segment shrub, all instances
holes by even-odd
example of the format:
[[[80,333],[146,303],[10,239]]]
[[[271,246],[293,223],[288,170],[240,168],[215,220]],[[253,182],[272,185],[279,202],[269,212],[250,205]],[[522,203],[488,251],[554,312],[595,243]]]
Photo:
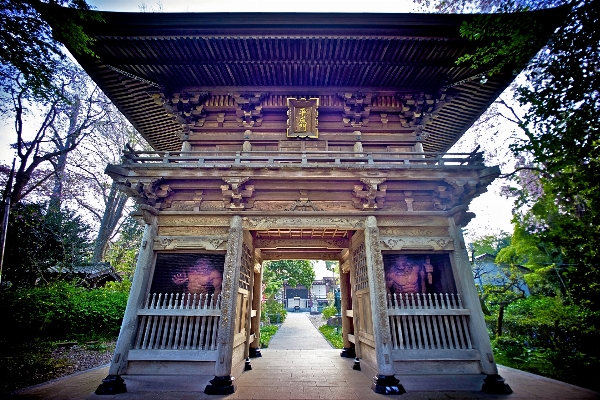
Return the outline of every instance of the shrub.
[[[597,343],[600,336],[600,312],[590,310],[555,297],[534,295],[508,306],[505,311],[502,336],[492,341],[496,361],[500,364],[556,379],[597,391],[600,387],[600,383],[595,377],[599,365],[600,353]],[[486,318],[489,327],[493,329],[496,324],[495,317]]]
[[[322,311],[323,319],[327,319],[326,320],[333,316],[337,314],[338,312],[335,306],[331,305],[326,306],[328,307],[324,307]]]
[[[128,295],[130,291],[132,283],[129,279],[125,278],[120,282],[113,281],[109,282],[106,283],[102,289],[109,291],[119,292],[124,293]]]
[[[54,378],[58,368],[64,367],[64,361],[53,358],[51,353],[55,346],[54,341],[85,341],[107,339],[113,339],[118,334],[126,305],[128,294],[123,291],[125,285],[115,285],[109,288],[87,289],[68,282],[58,282],[51,284],[13,290],[0,291],[0,313],[10,324],[10,329],[0,329],[0,374],[7,379],[0,386],[0,398],[2,393],[45,381]],[[107,345],[100,343],[88,343],[86,347],[102,351]]]
[[[94,339],[106,337],[113,337],[118,334],[125,309],[128,295],[120,291],[102,288],[98,289],[86,289],[67,282],[58,282],[47,285],[0,292],[0,311],[4,317],[11,321],[11,330],[1,330],[0,338],[10,341],[16,341],[20,342],[37,339],[45,340]]]
[[[260,347],[263,348],[267,348],[272,336],[275,334],[278,329],[278,326],[274,325],[268,325],[260,328]]]
[[[323,335],[326,339],[334,348],[339,349],[343,348],[343,342],[342,333],[340,329],[336,329],[336,327],[324,325],[319,328],[319,330]]]
[[[270,323],[283,323],[287,315],[287,312],[281,303],[273,300],[268,300],[267,302],[263,303],[261,312],[262,318],[266,321]]]

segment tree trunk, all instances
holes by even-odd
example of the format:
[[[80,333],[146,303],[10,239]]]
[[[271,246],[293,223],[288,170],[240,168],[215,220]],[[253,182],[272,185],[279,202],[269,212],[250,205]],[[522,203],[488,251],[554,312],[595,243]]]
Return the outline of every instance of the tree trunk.
[[[501,337],[502,335],[502,328],[503,322],[504,310],[505,306],[503,304],[499,306],[499,309],[497,321],[497,326],[496,337]]]
[[[77,139],[78,135],[75,133],[79,130],[78,121],[81,110],[81,101],[78,95],[74,99],[68,106],[69,126],[66,137],[63,139],[56,133],[53,141],[56,148],[61,154],[58,155],[56,162],[54,165],[55,170],[54,181],[54,185],[49,205],[49,210],[54,210],[59,211],[61,206],[63,191],[63,184],[69,150],[73,145]]]
[[[95,245],[94,251],[92,259],[92,263],[96,263],[100,262],[104,259],[108,247],[108,243],[119,221],[122,216],[124,207],[127,201],[127,196],[118,191],[117,184],[113,181],[107,200],[106,206],[99,230]]]
[[[60,210],[62,200],[63,184],[64,179],[68,153],[62,153],[58,158],[57,162],[55,166],[54,177],[54,184],[51,196],[49,203],[49,210]]]

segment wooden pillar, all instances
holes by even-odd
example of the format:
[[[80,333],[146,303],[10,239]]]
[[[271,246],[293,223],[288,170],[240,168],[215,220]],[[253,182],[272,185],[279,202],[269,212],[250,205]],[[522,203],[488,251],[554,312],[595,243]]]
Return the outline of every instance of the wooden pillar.
[[[343,349],[341,352],[341,357],[353,358],[356,356],[353,344],[349,340],[348,335],[352,333],[352,321],[347,312],[352,309],[351,289],[349,265],[349,250],[346,249],[340,253],[339,267],[341,302],[342,328],[343,336]]]
[[[231,375],[232,367],[233,343],[236,313],[236,304],[239,281],[239,277],[242,252],[243,235],[242,220],[241,216],[236,215],[232,217],[228,238],[227,251],[223,275],[223,284],[221,304],[221,312],[219,328],[217,338],[218,342],[217,347],[217,361],[215,365],[215,376],[205,388],[204,393],[221,395],[234,393],[235,389]]]
[[[361,317],[359,311],[358,300],[355,293],[356,277],[356,266],[354,262],[354,252],[356,248],[356,243],[355,243],[357,234],[355,232],[351,237],[351,245],[349,257],[350,261],[350,269],[349,276],[352,306],[353,312],[353,317],[352,321],[355,338],[354,346],[356,357],[353,369],[360,370],[360,366],[359,359],[362,358],[361,349],[361,345],[359,337],[360,328],[360,324],[362,324]],[[364,235],[361,231],[360,235],[362,235],[364,241]]]
[[[249,358],[250,350],[251,327],[252,319],[252,313],[254,301],[254,284],[255,274],[253,270],[254,264],[254,252],[252,252],[253,257],[252,262],[252,270],[250,271],[249,282],[249,300],[247,305],[245,329],[246,333],[246,342],[244,350],[244,357],[246,360],[245,366],[245,370],[250,370],[252,369]]]
[[[450,235],[453,239],[455,244],[455,249],[453,252],[453,258],[455,269],[456,285],[459,293],[461,293],[464,307],[471,310],[469,321],[469,327],[472,342],[475,348],[479,350],[481,354],[481,366],[484,373],[488,375],[483,386],[483,390],[492,393],[513,393],[510,388],[498,374],[498,370],[494,358],[484,317],[474,281],[473,275],[464,240],[461,227],[456,225],[454,217],[448,218]]]
[[[259,254],[260,250],[255,250],[255,255],[254,278],[252,297],[252,304],[251,309],[257,313],[251,318],[251,331],[255,336],[255,340],[250,344],[249,355],[251,357],[261,357],[260,346],[260,329],[261,311],[262,289],[262,274],[263,270],[262,265],[262,260],[259,260]]]
[[[128,352],[133,347],[137,331],[138,321],[137,311],[143,307],[147,294],[154,263],[153,243],[158,231],[157,224],[158,211],[152,207],[142,204],[141,209],[143,219],[146,225],[144,231],[128,300],[114,354],[111,363],[108,375],[97,389],[95,393],[99,395],[111,395],[126,392],[126,388],[123,380],[120,375],[126,372]]]
[[[365,223],[365,247],[371,306],[375,346],[377,362],[377,374],[372,385],[373,392],[384,394],[400,394],[405,393],[404,388],[394,376],[394,371],[391,353],[391,338],[389,322],[387,311],[387,302],[383,260],[380,247],[377,221],[374,216],[367,216]]]

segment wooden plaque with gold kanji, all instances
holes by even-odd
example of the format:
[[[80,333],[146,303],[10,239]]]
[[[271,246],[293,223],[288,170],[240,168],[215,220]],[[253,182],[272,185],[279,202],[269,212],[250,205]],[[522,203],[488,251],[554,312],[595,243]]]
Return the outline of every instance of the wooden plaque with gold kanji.
[[[318,138],[318,112],[319,98],[300,99],[294,98],[287,98],[288,112],[288,116],[287,137],[295,137]]]

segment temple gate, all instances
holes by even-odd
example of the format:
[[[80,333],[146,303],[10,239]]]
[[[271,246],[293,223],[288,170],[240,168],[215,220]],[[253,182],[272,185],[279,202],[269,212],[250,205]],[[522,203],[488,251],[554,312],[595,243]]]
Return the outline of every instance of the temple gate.
[[[473,216],[466,208],[499,174],[499,168],[484,166],[482,153],[447,154],[450,147],[513,79],[512,73],[486,77],[486,71],[455,65],[456,58],[473,50],[475,45],[459,37],[459,25],[474,16],[397,14],[145,14],[104,13],[104,23],[87,25],[86,30],[95,40],[96,58],[81,56],[80,63],[155,149],[148,152],[125,148],[121,165],[109,165],[106,172],[140,205],[138,216],[145,226],[131,292],[109,374],[98,389],[100,395],[125,391],[124,377],[156,375],[191,376],[207,380],[206,393],[225,394],[235,390],[232,378],[251,368],[251,357],[259,356],[262,262],[275,259],[339,260],[344,356],[355,358],[354,367],[374,376],[373,391],[395,395],[406,390],[468,390],[509,391],[497,371],[461,231]],[[531,13],[552,26],[553,10]]]

